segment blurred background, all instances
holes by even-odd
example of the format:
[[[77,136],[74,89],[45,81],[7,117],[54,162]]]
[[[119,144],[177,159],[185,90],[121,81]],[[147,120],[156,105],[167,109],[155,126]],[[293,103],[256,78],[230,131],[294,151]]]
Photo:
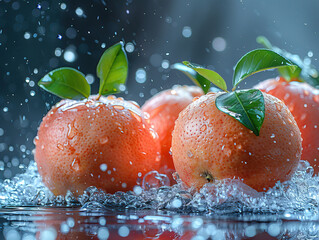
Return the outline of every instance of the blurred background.
[[[85,74],[88,81],[92,86],[92,92],[97,93],[99,84],[95,71],[99,59],[105,49],[119,41],[124,41],[129,61],[129,77],[125,91],[119,95],[142,104],[153,95],[176,84],[193,84],[181,73],[170,69],[171,64],[187,60],[203,65],[216,71],[230,84],[234,66],[241,56],[247,52],[260,46],[256,42],[256,36],[264,35],[275,45],[304,57],[311,56],[312,63],[318,67],[319,43],[319,27],[319,2],[315,0],[300,1],[282,0],[227,0],[221,1],[213,0],[76,0],[49,1],[17,0],[0,0],[0,179],[9,178],[24,170],[33,159],[32,151],[34,147],[33,141],[42,118],[54,104],[58,102],[59,98],[42,90],[37,86],[37,82],[49,71],[59,67],[66,66],[77,68]],[[276,76],[278,72],[270,71],[256,75],[241,83],[241,87],[251,87],[261,80]]]

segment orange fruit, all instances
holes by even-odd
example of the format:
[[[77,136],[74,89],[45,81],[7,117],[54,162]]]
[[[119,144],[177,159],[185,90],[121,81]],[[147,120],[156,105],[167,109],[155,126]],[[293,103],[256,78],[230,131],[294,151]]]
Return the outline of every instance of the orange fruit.
[[[165,90],[157,94],[151,98],[142,106],[142,110],[148,113],[150,117],[150,121],[154,129],[158,134],[161,147],[161,168],[175,169],[170,151],[171,145],[172,136],[172,132],[174,128],[175,122],[178,117],[179,113],[187,106],[192,102],[193,98],[203,95],[203,91],[199,87],[193,86],[182,86],[176,85],[171,89]]]
[[[136,180],[148,172],[159,168],[160,154],[160,148],[157,134],[150,126],[139,106],[132,102],[125,101],[121,98],[115,98],[114,96],[102,97],[98,100],[94,96],[82,101],[68,100],[63,100],[51,109],[43,119],[38,131],[38,135],[35,140],[36,147],[35,152],[35,158],[40,173],[46,186],[56,195],[65,194],[69,190],[76,195],[82,194],[85,189],[90,186],[95,186],[109,193],[131,190],[136,184]]]
[[[291,113],[282,101],[268,94],[264,93],[265,109],[265,118],[258,137],[254,133],[232,117],[218,110],[215,105],[215,99],[221,93],[209,93],[195,101],[183,110],[176,121],[172,139],[172,151],[175,168],[181,179],[189,186],[193,186],[199,188],[208,182],[212,182],[216,179],[235,178],[242,179],[244,183],[258,191],[264,191],[268,188],[274,186],[277,181],[285,181],[289,179],[291,175],[295,170],[300,159],[301,151],[301,137],[299,129]]]
[[[301,132],[301,135],[303,139],[302,146],[303,150],[302,151],[301,159],[308,161],[314,169],[316,175],[319,171],[319,90],[316,89],[308,84],[295,81],[291,82],[288,82],[281,77],[281,78],[265,80],[254,87],[272,95],[282,100],[288,107],[295,119]]]

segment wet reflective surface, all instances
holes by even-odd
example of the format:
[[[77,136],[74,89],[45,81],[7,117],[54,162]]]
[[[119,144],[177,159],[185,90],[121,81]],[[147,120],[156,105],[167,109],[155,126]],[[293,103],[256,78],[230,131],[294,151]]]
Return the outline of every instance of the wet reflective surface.
[[[148,210],[135,210],[119,211],[115,209],[91,210],[75,207],[17,207],[13,208],[4,208],[0,210],[1,234],[1,239],[21,239],[25,240],[36,239],[139,239],[254,239],[318,239],[319,235],[319,223],[316,221],[291,221],[283,219],[275,215],[270,215],[246,214],[222,216],[214,215],[200,215],[196,214],[186,215],[182,215],[172,212]]]

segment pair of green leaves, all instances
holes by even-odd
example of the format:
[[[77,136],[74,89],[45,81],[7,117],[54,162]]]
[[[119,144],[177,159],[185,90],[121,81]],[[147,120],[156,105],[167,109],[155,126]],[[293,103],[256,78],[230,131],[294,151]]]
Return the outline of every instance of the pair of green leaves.
[[[280,69],[289,69],[286,71],[295,71],[296,65],[283,56],[271,50],[265,49],[256,49],[243,56],[237,63],[235,67],[232,83],[233,87],[232,92],[228,92],[226,83],[222,77],[218,73],[195,64],[184,61],[183,64],[178,63],[173,65],[172,68],[182,71],[194,81],[198,86],[202,87],[205,94],[209,91],[211,82],[213,84],[225,92],[217,97],[215,103],[218,109],[234,118],[251,130],[258,136],[265,116],[265,107],[263,95],[260,90],[253,89],[247,90],[236,90],[237,85],[248,77],[258,72],[275,68]]]
[[[310,85],[316,88],[319,88],[319,74],[317,70],[312,65],[307,63],[301,59],[298,55],[292,54],[286,51],[272,45],[268,39],[263,36],[258,36],[260,37],[257,37],[256,41],[268,49],[272,50],[283,56],[287,59],[288,59],[297,66],[293,69],[287,68],[278,69],[279,73],[282,77],[288,81],[295,80],[297,79],[302,82],[306,82]]]
[[[100,59],[96,69],[97,75],[100,79],[99,96],[119,92],[119,88],[121,84],[125,84],[128,72],[128,63],[126,54],[124,48],[123,43],[119,42],[106,50]],[[38,83],[40,87],[62,98],[75,99],[79,99],[88,98],[90,95],[90,86],[85,78],[84,74],[74,68],[64,67],[52,71],[45,75]]]

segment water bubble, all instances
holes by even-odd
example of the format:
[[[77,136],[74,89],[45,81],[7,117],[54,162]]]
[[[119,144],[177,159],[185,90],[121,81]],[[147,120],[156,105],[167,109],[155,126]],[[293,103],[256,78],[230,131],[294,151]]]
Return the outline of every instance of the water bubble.
[[[273,224],[270,224],[267,230],[268,234],[273,237],[275,237],[279,235],[280,233],[280,224],[276,223],[271,223]]]
[[[171,204],[173,208],[180,208],[181,207],[183,203],[182,203],[181,199],[177,198],[174,198]]]
[[[168,60],[163,60],[161,66],[163,69],[168,69],[170,65],[170,64]]]
[[[31,34],[29,32],[25,32],[24,37],[24,38],[28,40],[29,38],[30,40]]]
[[[99,224],[102,226],[106,225],[106,219],[104,217],[100,217],[99,220]]]
[[[100,167],[101,171],[105,172],[107,169],[107,164],[101,164]]]
[[[226,48],[226,42],[224,38],[221,37],[217,37],[213,40],[212,45],[213,49],[219,52],[221,52],[225,50]]]
[[[3,112],[8,112],[8,107],[4,107],[3,110]]]
[[[125,47],[125,49],[128,53],[132,53],[133,52],[135,48],[133,43],[129,42],[128,42]]]
[[[92,74],[87,74],[85,78],[86,78],[86,79],[89,84],[93,84],[95,80],[94,75]]]
[[[141,195],[143,191],[143,189],[139,186],[134,186],[133,191],[136,195]]]
[[[68,225],[66,225],[68,224],[64,222],[62,223],[61,224],[60,229],[61,233],[66,234],[68,233],[70,229]]]
[[[188,38],[190,38],[192,34],[192,30],[191,27],[187,26],[185,26],[182,31],[182,33],[183,37]]]
[[[309,58],[313,57],[313,52],[311,51],[309,51],[307,55],[309,56],[307,57],[311,57]]]
[[[76,60],[77,56],[77,55],[74,49],[69,49],[65,51],[63,56],[65,60],[65,61],[70,62],[74,62]]]
[[[144,176],[142,185],[144,189],[148,190],[152,188],[158,188],[162,186],[169,186],[170,182],[169,178],[164,174],[160,174],[156,171],[151,171]]]
[[[56,230],[52,227],[51,227],[49,228],[48,228],[40,232],[40,240],[55,240],[57,236],[57,234]]]
[[[79,17],[83,17],[84,16],[84,12],[82,8],[78,7],[79,8],[76,8],[75,12]]]
[[[57,38],[61,40],[62,39],[62,35],[58,34],[57,37]]]
[[[99,240],[107,240],[109,237],[109,232],[107,228],[105,227],[100,227],[98,230],[98,231],[97,235]]]
[[[140,69],[137,69],[135,76],[136,82],[141,83],[145,83],[146,79],[146,71],[142,68],[138,68]]]
[[[67,8],[67,5],[64,3],[61,3],[60,7],[63,11],[64,10]]]
[[[21,237],[19,232],[14,229],[11,229],[5,233],[5,239],[8,240],[20,240]]]
[[[66,32],[66,36],[70,39],[72,39],[76,38],[77,34],[77,33],[76,29],[75,29],[71,27],[67,28]]]
[[[0,136],[3,136],[4,135],[4,131],[1,127],[0,129]]]
[[[119,236],[123,237],[127,237],[129,235],[130,231],[128,227],[126,226],[121,226],[118,230],[118,232]]]

